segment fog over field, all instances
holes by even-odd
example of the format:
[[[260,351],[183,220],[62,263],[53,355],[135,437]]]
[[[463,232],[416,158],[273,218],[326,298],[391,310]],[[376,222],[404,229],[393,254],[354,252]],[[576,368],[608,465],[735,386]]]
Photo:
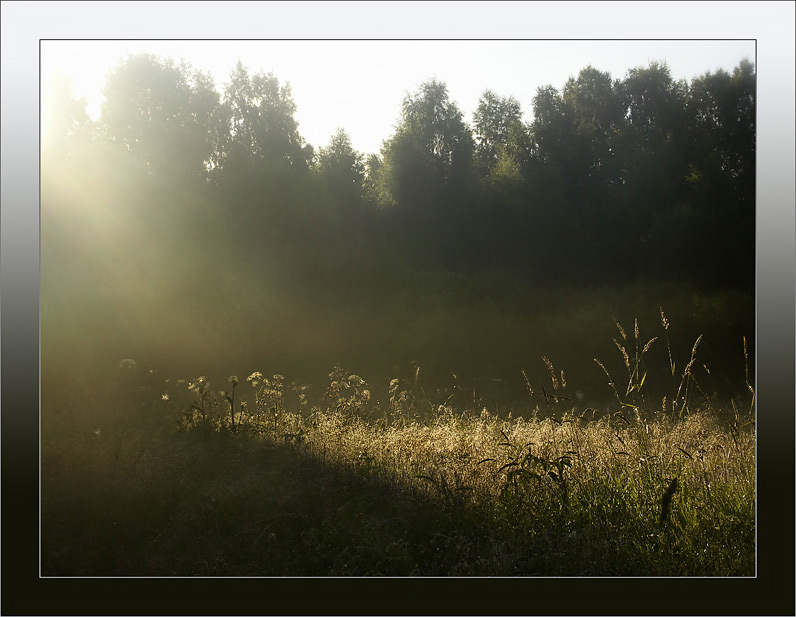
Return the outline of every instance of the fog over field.
[[[393,112],[398,122],[385,126],[378,153],[360,153],[343,127],[324,146],[310,145],[302,135],[292,88],[272,73],[251,71],[239,61],[220,90],[207,72],[174,59],[144,54],[128,56],[106,75],[101,112],[93,119],[66,79],[54,73],[45,90],[42,177],[42,382],[107,379],[123,357],[173,378],[264,371],[284,373],[299,381],[318,381],[337,363],[385,385],[396,373],[420,370],[436,388],[460,378],[471,387],[481,379],[523,392],[522,372],[547,374],[541,356],[551,357],[596,400],[611,396],[594,358],[619,325],[632,329],[636,318],[645,341],[661,335],[661,308],[670,319],[670,344],[687,352],[701,333],[716,390],[743,388],[742,338],[754,344],[754,67],[748,60],[687,80],[673,78],[666,62],[651,61],[614,76],[590,64],[561,83],[537,88],[527,116],[527,101],[484,88],[473,113],[465,116],[442,79],[420,77]],[[665,372],[667,351],[660,342],[651,351]]]

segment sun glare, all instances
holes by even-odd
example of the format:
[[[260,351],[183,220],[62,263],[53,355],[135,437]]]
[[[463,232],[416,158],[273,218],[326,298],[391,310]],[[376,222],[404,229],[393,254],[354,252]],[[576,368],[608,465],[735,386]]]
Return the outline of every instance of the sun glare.
[[[46,41],[42,43],[42,78],[57,71],[70,75],[73,97],[86,100],[86,112],[92,120],[97,120],[102,109],[104,81],[117,62],[132,54],[146,53],[189,63],[192,69],[209,73],[221,94],[238,59],[253,73],[273,73],[282,84],[290,83],[297,108],[296,116],[303,137],[316,148],[325,146],[341,124],[349,134],[356,149],[366,153],[377,153],[398,117],[403,96],[433,75],[445,83],[469,120],[484,89],[488,88],[502,96],[514,96],[522,103],[525,120],[530,120],[535,89],[549,84],[561,89],[568,78],[590,63],[620,79],[627,70],[650,60],[667,60],[674,77],[688,79],[720,67],[730,71],[744,56],[754,58],[754,44],[749,41],[448,41],[281,41],[275,40],[137,41],[115,40],[110,41]]]
[[[57,100],[60,83],[68,83],[68,77],[62,73],[42,75],[40,85],[40,136],[42,149],[44,150],[51,146],[53,141],[53,137],[57,130],[57,120],[59,113]]]

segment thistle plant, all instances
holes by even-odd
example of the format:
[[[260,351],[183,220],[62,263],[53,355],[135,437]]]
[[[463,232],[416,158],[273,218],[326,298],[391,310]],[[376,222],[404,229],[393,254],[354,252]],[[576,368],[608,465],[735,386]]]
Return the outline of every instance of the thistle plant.
[[[205,376],[200,376],[197,380],[189,384],[188,388],[193,394],[195,398],[191,405],[190,410],[192,415],[198,413],[200,416],[205,440],[207,440],[209,433],[209,420],[212,414],[212,403],[209,383]]]
[[[230,406],[230,415],[231,427],[234,432],[235,428],[235,410],[234,401],[235,389],[238,384],[238,378],[235,376],[229,376],[229,382],[232,387],[232,391],[226,395],[226,399]]]
[[[406,387],[397,377],[390,381],[388,392],[390,407],[390,424],[405,424],[408,418],[416,416],[415,398],[410,387]]]
[[[285,412],[285,396],[284,375],[276,374],[271,378],[265,378],[262,373],[258,371],[251,374],[247,379],[255,390],[255,404],[258,423],[262,422],[263,417],[268,418],[268,430],[276,434]]]
[[[347,416],[354,416],[361,415],[370,401],[371,395],[368,385],[361,377],[355,374],[349,374],[338,365],[335,365],[329,375],[330,382],[326,392],[327,404],[327,410],[334,410]]]

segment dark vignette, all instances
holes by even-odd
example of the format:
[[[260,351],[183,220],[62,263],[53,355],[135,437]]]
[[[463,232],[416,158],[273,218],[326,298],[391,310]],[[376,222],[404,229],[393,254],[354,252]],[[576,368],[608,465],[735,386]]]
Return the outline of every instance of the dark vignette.
[[[793,614],[794,306],[793,238],[790,234],[783,245],[780,229],[793,229],[793,169],[781,169],[781,159],[792,155],[792,142],[761,143],[760,161],[782,172],[790,182],[759,186],[758,245],[767,247],[758,254],[758,391],[763,420],[759,423],[759,577],[753,580],[569,579],[250,579],[38,579],[38,300],[38,146],[35,139],[37,97],[35,80],[28,71],[38,65],[37,41],[26,40],[17,49],[22,59],[4,60],[3,150],[2,337],[2,414],[3,582],[2,612],[6,614],[433,614]],[[6,71],[11,61],[19,63],[17,71]],[[9,115],[22,120],[5,126]],[[792,116],[792,107],[777,110]],[[759,95],[767,95],[765,81]]]

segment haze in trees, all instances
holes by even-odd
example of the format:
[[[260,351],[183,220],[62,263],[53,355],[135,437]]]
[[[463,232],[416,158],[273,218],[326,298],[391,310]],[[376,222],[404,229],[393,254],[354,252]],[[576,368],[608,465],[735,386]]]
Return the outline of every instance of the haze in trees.
[[[239,62],[219,94],[207,74],[181,62],[146,55],[128,57],[108,75],[101,117],[94,124],[63,82],[52,87],[46,101],[47,135],[42,151],[42,370],[77,356],[80,363],[113,366],[112,357],[149,357],[153,363],[206,372],[208,364],[227,372],[267,357],[277,371],[325,371],[336,361],[383,374],[402,362],[417,360],[442,374],[453,368],[472,375],[515,371],[546,343],[560,348],[588,344],[583,338],[607,309],[623,298],[650,312],[667,302],[696,328],[711,319],[717,333],[754,338],[755,68],[745,60],[732,72],[707,73],[689,83],[673,80],[665,63],[649,63],[617,78],[590,66],[559,87],[540,87],[533,101],[533,118],[522,118],[519,103],[511,94],[485,90],[470,122],[439,79],[423,81],[405,99],[379,153],[357,153],[343,127],[317,152],[303,139],[289,85],[270,74],[252,74]]]

